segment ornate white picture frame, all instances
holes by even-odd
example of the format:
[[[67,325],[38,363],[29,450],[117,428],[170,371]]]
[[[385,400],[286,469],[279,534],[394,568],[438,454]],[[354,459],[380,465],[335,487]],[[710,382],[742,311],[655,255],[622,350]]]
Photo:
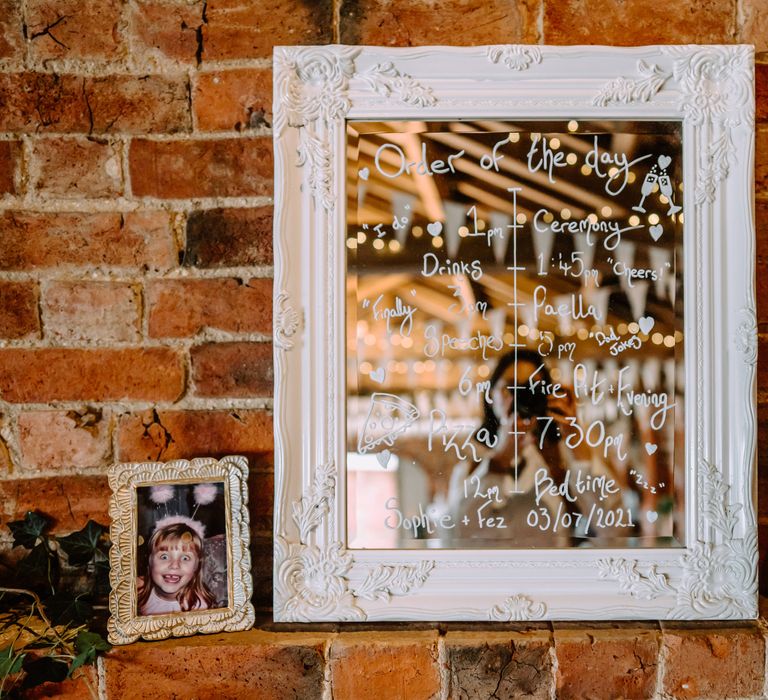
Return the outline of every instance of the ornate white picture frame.
[[[162,463],[127,463],[114,465],[108,474],[112,494],[110,509],[111,522],[110,585],[108,636],[112,644],[128,644],[140,638],[153,640],[176,636],[250,629],[254,621],[249,545],[248,484],[248,461],[239,455],[220,459],[203,458]]]
[[[275,232],[274,332],[275,404],[274,616],[276,621],[377,620],[741,619],[757,617],[757,539],[755,505],[757,335],[754,282],[753,160],[754,148],[753,48],[748,46],[556,47],[512,45],[462,48],[278,47],[274,54]],[[375,550],[351,549],[346,542],[345,487],[345,425],[346,120],[455,120],[505,117],[517,119],[669,120],[683,123],[685,306],[685,546],[678,548],[612,549]],[[118,549],[112,561],[124,561]]]

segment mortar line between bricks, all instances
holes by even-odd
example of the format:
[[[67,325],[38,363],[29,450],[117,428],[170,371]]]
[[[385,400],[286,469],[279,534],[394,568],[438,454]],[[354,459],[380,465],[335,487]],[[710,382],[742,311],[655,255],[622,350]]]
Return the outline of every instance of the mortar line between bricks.
[[[31,60],[27,63],[19,63],[11,59],[0,59],[0,72],[11,73],[33,72],[41,74],[67,76],[73,75],[94,78],[117,77],[135,77],[140,78],[148,75],[168,78],[177,77],[191,68],[199,73],[224,72],[228,70],[257,69],[268,69],[272,67],[271,55],[258,58],[247,58],[211,60],[205,61],[198,67],[194,61],[182,61],[165,58],[162,64],[155,60],[117,64],[107,59],[45,59],[41,61]]]
[[[91,266],[78,266],[51,268],[39,268],[33,271],[18,271],[8,270],[0,271],[0,280],[11,281],[34,281],[46,279],[52,281],[96,282],[101,281],[136,283],[160,281],[166,280],[173,281],[238,278],[242,280],[263,279],[274,279],[274,267],[261,265],[249,267],[201,268],[178,267],[165,271],[152,271],[141,275],[135,268],[106,266],[102,269]],[[83,275],[87,275],[87,279],[83,279]]]
[[[757,623],[763,634],[764,648],[764,673],[763,696],[764,698],[768,698],[768,624],[763,616],[759,615],[757,619]]]
[[[148,197],[135,198],[117,197],[110,199],[97,199],[87,200],[46,198],[34,199],[19,198],[12,200],[4,199],[0,201],[0,211],[23,211],[46,213],[87,213],[117,212],[130,213],[136,211],[143,211],[150,207],[156,209],[169,209],[177,211],[205,210],[219,208],[254,208],[275,205],[272,195],[255,195],[253,196],[211,197],[167,199]]]
[[[440,692],[440,700],[448,700],[449,696],[450,678],[450,673],[448,655],[446,646],[445,633],[441,630],[439,633],[437,642],[438,648],[438,654],[439,674],[441,687]]]
[[[273,397],[257,397],[244,399],[230,398],[190,397],[182,401],[158,401],[99,399],[67,400],[54,400],[44,403],[25,402],[13,403],[0,400],[0,408],[4,411],[16,410],[17,412],[28,411],[55,410],[59,411],[82,409],[85,405],[117,412],[126,412],[143,411],[154,409],[161,411],[207,410],[210,411],[257,410],[269,413],[273,411]]]
[[[106,670],[103,656],[98,656],[96,661],[97,673],[97,692],[99,700],[107,700],[106,681]]]
[[[16,132],[12,131],[3,132],[3,136],[10,138],[18,138],[24,135],[31,137],[40,142],[48,140],[135,139],[159,142],[172,142],[234,140],[246,141],[259,138],[273,138],[273,128],[266,126],[257,126],[243,131],[231,130],[218,130],[212,131],[206,130],[177,132],[171,133],[111,131],[47,131],[39,133],[20,131]]]
[[[339,635],[336,633],[332,633],[325,637],[323,645],[323,656],[324,664],[323,683],[322,700],[333,700],[332,673],[330,659],[330,653],[332,645],[332,640]]]
[[[41,341],[36,339],[0,341],[0,349],[8,349],[31,350],[39,349],[92,350],[136,350],[165,348],[170,349],[187,350],[200,343],[212,342],[267,343],[271,342],[273,338],[270,333],[228,333],[221,331],[212,331],[208,333],[199,333],[192,337],[174,338],[147,338],[135,341],[117,341],[108,339],[96,340],[73,340],[45,338]]]

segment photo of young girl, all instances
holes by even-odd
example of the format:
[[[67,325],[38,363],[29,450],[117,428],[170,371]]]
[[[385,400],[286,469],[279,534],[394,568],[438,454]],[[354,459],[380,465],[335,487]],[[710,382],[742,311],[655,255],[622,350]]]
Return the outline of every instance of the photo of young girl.
[[[138,557],[136,585],[137,597],[137,613],[143,616],[205,610],[227,606],[227,567],[223,510],[222,505],[223,485],[212,483],[172,485],[168,484],[138,488]]]

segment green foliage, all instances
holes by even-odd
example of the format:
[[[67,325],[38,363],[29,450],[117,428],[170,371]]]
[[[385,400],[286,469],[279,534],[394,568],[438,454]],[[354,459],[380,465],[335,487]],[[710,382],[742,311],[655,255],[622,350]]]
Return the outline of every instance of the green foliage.
[[[38,513],[28,512],[23,519],[9,523],[15,546],[29,550],[8,571],[4,578],[13,583],[10,588],[0,585],[0,638],[12,644],[0,649],[0,698],[11,697],[25,689],[50,681],[60,681],[82,673],[82,667],[93,663],[98,653],[109,650],[110,646],[99,633],[88,629],[94,622],[94,603],[100,603],[109,590],[108,540],[106,528],[91,520],[80,531],[64,536],[51,535],[49,519]]]

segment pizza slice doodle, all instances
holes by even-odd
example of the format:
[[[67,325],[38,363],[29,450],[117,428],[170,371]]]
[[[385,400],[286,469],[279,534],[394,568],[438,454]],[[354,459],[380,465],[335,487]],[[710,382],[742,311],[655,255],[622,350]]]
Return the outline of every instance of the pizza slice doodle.
[[[358,442],[358,453],[364,454],[380,445],[385,444],[390,447],[394,445],[395,439],[399,436],[420,417],[420,412],[414,405],[395,395],[378,392],[371,395],[371,405]]]

